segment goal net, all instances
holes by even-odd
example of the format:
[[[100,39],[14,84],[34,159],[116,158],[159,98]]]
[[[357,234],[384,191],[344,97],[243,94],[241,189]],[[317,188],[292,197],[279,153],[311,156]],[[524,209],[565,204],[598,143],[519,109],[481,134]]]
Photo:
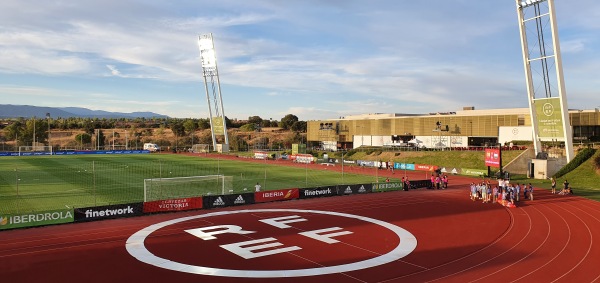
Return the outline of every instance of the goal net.
[[[210,152],[210,145],[208,144],[196,144],[192,145],[191,151],[194,153],[205,153]]]
[[[19,156],[28,155],[52,155],[52,147],[50,146],[41,145],[38,145],[34,146],[19,146]]]
[[[151,201],[182,198],[197,197],[204,195],[216,195],[230,193],[233,189],[233,176],[215,175],[206,175],[204,176],[174,177],[170,178],[158,178],[144,179],[144,201],[146,202]]]

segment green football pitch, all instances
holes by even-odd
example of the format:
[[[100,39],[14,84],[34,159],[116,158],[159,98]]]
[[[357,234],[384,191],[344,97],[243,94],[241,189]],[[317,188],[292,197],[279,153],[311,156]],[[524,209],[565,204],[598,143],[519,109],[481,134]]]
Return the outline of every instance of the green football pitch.
[[[141,154],[137,155],[88,155],[66,156],[6,157],[0,158],[0,214],[7,214],[61,209],[66,207],[73,208],[139,202],[144,201],[144,179],[164,179],[195,176],[220,175],[227,176],[227,191],[221,185],[213,182],[195,183],[186,185],[184,181],[172,186],[161,185],[160,189],[172,191],[181,190],[185,187],[189,196],[197,196],[211,194],[253,192],[255,183],[260,183],[263,190],[271,190],[289,188],[304,188],[345,184],[371,183],[375,181],[373,176],[343,173],[330,170],[313,170],[307,167],[291,167],[261,163],[245,162],[193,156],[162,154]]]

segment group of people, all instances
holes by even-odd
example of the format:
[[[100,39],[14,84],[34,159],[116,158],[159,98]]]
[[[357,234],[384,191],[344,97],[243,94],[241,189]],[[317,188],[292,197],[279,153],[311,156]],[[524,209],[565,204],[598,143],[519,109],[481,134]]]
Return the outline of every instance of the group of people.
[[[566,178],[563,184],[563,189],[561,190],[557,193],[556,190],[556,180],[553,176],[551,179],[552,194],[567,195],[573,194],[573,191],[569,184],[568,180]]]
[[[492,186],[489,180],[478,183],[470,183],[470,197],[472,201],[480,200],[484,203],[493,203],[500,202],[504,204],[510,203],[514,206],[516,202],[520,202],[520,192],[523,191],[523,198],[526,199],[533,200],[534,189],[531,183],[527,185],[517,183],[513,185],[508,180],[502,179],[498,179],[498,185],[494,185]]]
[[[431,189],[446,189],[448,186],[448,176],[445,174],[442,175],[438,174],[432,174],[431,177]]]

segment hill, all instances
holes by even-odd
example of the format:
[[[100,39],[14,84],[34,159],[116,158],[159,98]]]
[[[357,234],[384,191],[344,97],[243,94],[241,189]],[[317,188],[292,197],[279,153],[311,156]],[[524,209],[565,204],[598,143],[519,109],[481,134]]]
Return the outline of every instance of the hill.
[[[33,117],[46,117],[48,112],[53,117],[69,118],[73,117],[78,118],[168,118],[168,116],[151,112],[134,112],[130,113],[114,112],[99,110],[91,110],[86,108],[72,107],[63,107],[59,108],[53,107],[45,107],[26,105],[20,105],[0,104],[0,118],[15,118],[22,117],[26,118]]]

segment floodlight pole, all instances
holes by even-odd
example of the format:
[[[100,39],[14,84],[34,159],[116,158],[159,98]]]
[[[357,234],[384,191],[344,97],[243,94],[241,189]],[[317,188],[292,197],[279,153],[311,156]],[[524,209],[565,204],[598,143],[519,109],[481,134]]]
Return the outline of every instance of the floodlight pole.
[[[35,138],[36,134],[36,116],[34,116],[33,119],[33,130],[32,145],[32,149],[35,153],[35,144],[36,136]]]
[[[342,151],[341,165],[342,169],[342,184],[344,184],[344,156],[345,152],[343,149]]]
[[[564,140],[567,162],[571,161],[574,155],[573,146],[573,136],[569,118],[562,64],[554,4],[554,0],[515,0],[516,2],[522,48],[522,52],[528,97],[529,108],[532,125],[534,147],[536,154],[543,151],[541,144],[542,139],[547,140],[552,140],[556,138]],[[531,64],[540,62],[543,70],[542,74],[545,90],[545,97],[536,99],[536,96],[532,74]],[[536,22],[537,40],[536,44],[540,49],[538,58],[530,58],[532,52],[529,48],[527,40],[526,24],[531,21]],[[552,41],[553,54],[547,54],[546,45],[544,41],[544,25],[541,24],[541,17],[549,16]],[[548,70],[549,60],[554,60],[556,76],[556,87],[558,90],[558,97],[552,97],[550,81]],[[529,8],[535,9],[535,16],[531,18],[525,19],[523,10]],[[548,12],[544,14],[541,13],[539,5],[546,1],[548,5]],[[543,123],[539,126],[540,120],[551,120],[555,123]],[[560,124],[562,131],[560,134],[556,124]],[[549,117],[547,118],[537,118],[542,115]],[[539,132],[543,126],[543,132]],[[556,123],[559,119],[561,123]]]
[[[48,126],[48,146],[50,146],[51,147],[51,151],[50,151],[52,154],[52,150],[50,137],[51,137],[50,130],[50,117],[51,119],[50,113],[46,113],[47,122]]]
[[[220,83],[216,58],[216,54],[214,44],[212,33],[199,36],[198,41],[202,64],[204,84],[209,111],[209,115],[213,145],[213,149],[216,149],[216,135],[224,135],[224,144],[229,146],[225,116],[223,105]]]

